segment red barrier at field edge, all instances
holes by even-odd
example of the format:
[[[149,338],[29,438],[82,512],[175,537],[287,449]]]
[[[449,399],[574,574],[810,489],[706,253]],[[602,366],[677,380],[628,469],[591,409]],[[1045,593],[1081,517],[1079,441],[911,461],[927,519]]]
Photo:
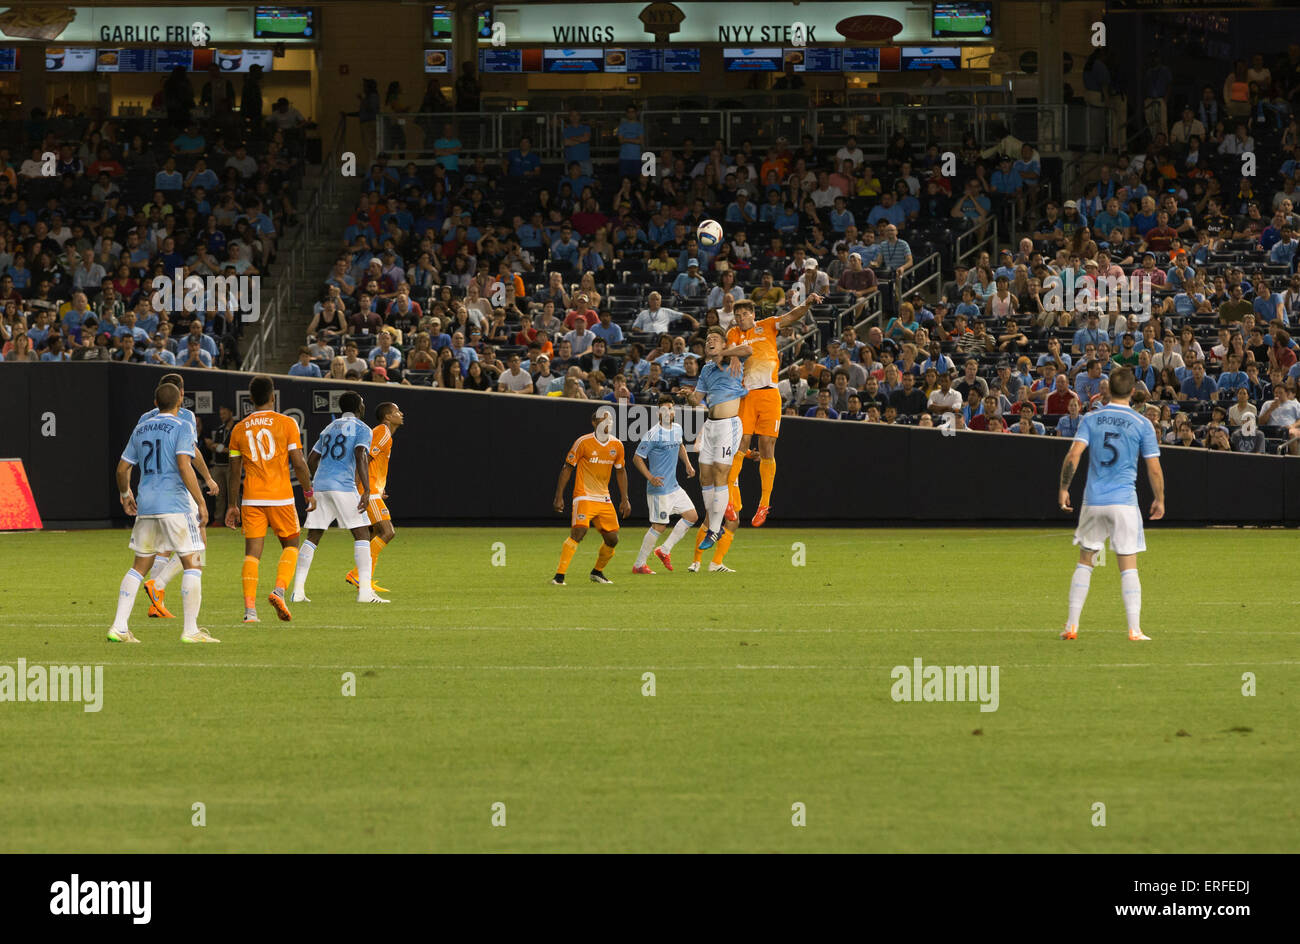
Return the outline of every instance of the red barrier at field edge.
[[[42,523],[23,464],[22,459],[0,459],[0,530],[42,529]]]

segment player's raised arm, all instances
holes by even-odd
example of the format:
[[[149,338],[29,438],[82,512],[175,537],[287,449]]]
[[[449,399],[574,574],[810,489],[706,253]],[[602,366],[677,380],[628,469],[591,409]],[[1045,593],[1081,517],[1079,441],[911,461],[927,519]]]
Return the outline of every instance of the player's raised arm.
[[[242,455],[237,451],[232,451],[229,457],[229,464],[227,488],[228,504],[225,519],[226,526],[232,529],[239,528],[241,521],[242,473]]]
[[[562,467],[558,479],[556,491],[553,502],[553,507],[557,513],[563,513],[565,501],[564,499],[565,491],[573,472],[573,468],[566,462]]]
[[[307,461],[302,454],[302,450],[296,448],[289,451],[289,461],[293,471],[303,491],[306,507],[308,511],[314,510],[316,506],[312,481],[312,474]]]
[[[130,516],[134,517],[137,512],[136,500],[131,490],[131,472],[133,464],[124,458],[119,460],[116,472],[116,481],[124,511]]]
[[[1151,520],[1158,520],[1163,517],[1165,509],[1164,504],[1164,481],[1163,472],[1158,455],[1146,458],[1146,465],[1148,477],[1154,496],[1149,515]]]
[[[358,512],[365,512],[369,502],[370,490],[370,455],[368,446],[359,444],[355,448],[356,477],[361,489],[358,504]]]
[[[823,297],[815,293],[809,293],[806,299],[799,305],[793,308],[780,317],[778,323],[781,328],[789,327],[801,321],[812,305],[821,303]]]
[[[1069,488],[1078,467],[1084,451],[1087,447],[1087,443],[1076,440],[1072,444],[1063,462],[1060,473],[1058,504],[1063,511],[1073,511],[1070,503]]]

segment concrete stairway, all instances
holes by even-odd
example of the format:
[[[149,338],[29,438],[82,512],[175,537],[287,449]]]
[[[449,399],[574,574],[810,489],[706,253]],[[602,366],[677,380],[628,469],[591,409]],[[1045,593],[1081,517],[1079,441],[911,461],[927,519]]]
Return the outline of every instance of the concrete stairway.
[[[355,206],[354,188],[344,181],[336,190],[333,199],[322,204],[319,230],[305,247],[306,261],[303,269],[294,280],[292,308],[279,314],[276,344],[263,356],[262,369],[269,373],[283,373],[297,360],[298,348],[305,343],[306,329],[313,315],[312,307],[322,292],[325,279],[342,245],[347,220]],[[305,176],[301,203],[304,207],[321,183],[321,168],[312,167]],[[281,242],[282,247],[291,245],[297,234],[291,231]],[[281,258],[282,268],[287,259],[282,253]]]

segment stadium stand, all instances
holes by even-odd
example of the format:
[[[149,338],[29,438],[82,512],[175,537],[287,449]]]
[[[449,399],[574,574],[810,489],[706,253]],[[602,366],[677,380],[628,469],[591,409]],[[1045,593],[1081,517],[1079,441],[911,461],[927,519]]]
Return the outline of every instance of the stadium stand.
[[[283,270],[277,261],[278,241],[298,223],[296,204],[306,166],[306,125],[295,111],[293,120],[278,120],[286,111],[278,102],[267,117],[245,117],[231,106],[212,110],[209,83],[182,72],[168,76],[158,99],[168,105],[147,116],[103,120],[92,117],[48,117],[38,109],[25,121],[5,122],[4,139],[15,146],[0,148],[0,338],[3,361],[113,360],[198,367],[240,367],[243,313],[208,288],[208,278],[275,277]],[[203,304],[185,306],[172,291],[159,301],[153,279],[173,276],[178,269],[204,283]]]
[[[1064,193],[1062,167],[1000,125],[965,137],[954,176],[944,176],[939,146],[896,137],[850,140],[838,148],[785,141],[699,148],[689,140],[644,141],[655,171],[642,176],[638,140],[647,135],[634,104],[595,134],[581,113],[571,111],[564,125],[601,141],[610,159],[592,161],[593,147],[565,148],[563,161],[538,154],[525,138],[510,150],[485,153],[462,147],[452,114],[416,118],[441,130],[430,162],[398,162],[382,151],[361,185],[333,266],[323,274],[307,343],[322,374],[444,387],[646,403],[689,388],[708,325],[730,323],[734,298],[753,297],[764,315],[815,292],[824,297],[783,340],[785,413],[846,419],[986,429],[994,413],[1010,433],[1071,435],[1079,413],[1106,401],[1105,375],[1115,364],[1131,364],[1139,373],[1138,403],[1173,443],[1179,417],[1189,420],[1197,445],[1246,451],[1282,451],[1296,418],[1296,344],[1288,329],[1300,312],[1295,116],[1279,105],[1298,91],[1287,86],[1233,127],[1220,122],[1200,138],[1192,121],[1103,156],[1097,172]],[[1058,301],[1099,276],[1122,281],[1125,294],[1076,310]],[[712,250],[696,244],[696,226],[710,217],[723,223],[727,238]],[[1242,177],[1241,150],[1257,156],[1258,176]],[[1254,411],[1258,429],[1243,435],[1240,419]],[[1139,292],[1150,284],[1150,313],[1139,305]],[[1200,104],[1200,90],[1187,88],[1183,97]]]

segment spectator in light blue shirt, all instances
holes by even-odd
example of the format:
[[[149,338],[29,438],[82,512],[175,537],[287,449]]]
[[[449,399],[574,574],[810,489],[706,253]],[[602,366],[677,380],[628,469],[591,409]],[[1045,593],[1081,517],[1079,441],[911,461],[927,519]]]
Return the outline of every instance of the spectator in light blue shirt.
[[[874,227],[882,220],[887,221],[900,228],[904,227],[906,223],[906,215],[902,208],[896,204],[893,192],[886,191],[880,195],[880,203],[872,209],[868,215],[867,221],[868,225]]]
[[[847,207],[847,203],[845,197],[836,197],[832,208],[829,214],[829,219],[832,231],[837,234],[842,234],[850,227],[856,225],[854,214]]]
[[[1296,255],[1297,243],[1294,232],[1290,226],[1283,226],[1281,238],[1270,250],[1270,262],[1276,265],[1290,265]]]
[[[1198,361],[1192,365],[1191,371],[1182,382],[1179,394],[1179,401],[1192,400],[1206,402],[1217,400],[1218,387],[1215,381],[1205,373],[1204,364]]]
[[[1097,345],[1110,341],[1107,332],[1099,329],[1099,316],[1094,310],[1087,313],[1086,326],[1077,330],[1072,340],[1071,353],[1078,355],[1083,353],[1089,343]]]
[[[746,189],[741,188],[736,191],[736,198],[727,208],[725,214],[725,221],[730,224],[752,224],[756,217],[756,206],[748,201],[748,193]]]
[[[795,210],[793,203],[787,201],[773,219],[771,223],[777,232],[784,234],[792,234],[798,229],[800,222],[800,216]]]
[[[1023,182],[1020,176],[1013,166],[1009,156],[1003,156],[1000,161],[998,169],[994,171],[991,177],[991,184],[994,191],[1005,196],[1013,196],[1019,193],[1023,187]]]
[[[1098,395],[1101,389],[1101,382],[1103,378],[1101,361],[1095,358],[1087,362],[1085,370],[1076,375],[1075,384],[1075,391],[1084,403],[1088,403],[1092,397]]]
[[[708,284],[699,273],[699,259],[692,258],[687,261],[687,271],[678,274],[672,285],[673,294],[682,298],[693,298],[704,294]]]
[[[183,190],[183,177],[176,167],[175,158],[168,157],[163,168],[156,173],[154,185],[155,189],[167,192]]]
[[[541,167],[541,160],[539,155],[531,149],[531,141],[526,135],[520,138],[519,146],[508,153],[507,159],[509,176],[517,178],[537,177],[540,173]]]
[[[288,375],[318,378],[322,376],[319,366],[311,361],[311,355],[309,349],[304,346],[299,349],[298,359],[288,370]]]
[[[569,109],[568,121],[563,130],[564,157],[566,164],[578,163],[583,174],[589,176],[593,173],[590,151],[591,127],[582,122],[579,113],[576,109]]]
[[[644,128],[638,117],[636,106],[630,105],[626,109],[624,118],[617,128],[617,138],[619,142],[619,172],[620,176],[638,178],[641,172],[642,157],[645,147],[645,137]]]
[[[566,223],[562,226],[560,238],[554,241],[551,246],[552,259],[570,266],[576,266],[578,262],[581,252],[580,244],[574,236],[570,225]]]

